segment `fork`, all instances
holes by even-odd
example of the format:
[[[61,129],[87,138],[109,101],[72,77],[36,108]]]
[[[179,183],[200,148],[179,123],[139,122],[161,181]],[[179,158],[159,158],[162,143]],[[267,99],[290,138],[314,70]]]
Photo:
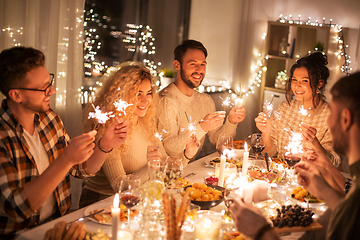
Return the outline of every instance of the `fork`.
[[[79,222],[84,221],[84,219],[91,217],[104,211],[104,209],[102,209],[100,210],[95,212],[87,215],[83,217],[81,217],[73,221],[67,223],[67,226],[71,225],[73,222]]]

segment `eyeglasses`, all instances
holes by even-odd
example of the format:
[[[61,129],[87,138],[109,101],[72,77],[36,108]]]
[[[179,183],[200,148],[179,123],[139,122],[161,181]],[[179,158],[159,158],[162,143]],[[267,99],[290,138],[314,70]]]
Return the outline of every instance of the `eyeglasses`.
[[[50,88],[53,84],[55,76],[54,78],[54,74],[50,74],[50,77],[49,84],[45,89],[41,89],[27,88],[14,88],[12,89],[25,90],[35,91],[44,92],[44,93],[46,96],[49,95],[49,94],[51,90],[51,88]]]

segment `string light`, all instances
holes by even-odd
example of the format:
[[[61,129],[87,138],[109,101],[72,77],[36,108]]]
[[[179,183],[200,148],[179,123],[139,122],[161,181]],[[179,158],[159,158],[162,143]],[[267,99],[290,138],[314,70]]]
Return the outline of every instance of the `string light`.
[[[330,19],[329,23],[326,23],[325,18],[324,16],[322,23],[321,23],[317,20],[314,22],[311,21],[311,17],[310,16],[306,22],[301,21],[301,15],[298,15],[299,18],[298,21],[287,20],[287,16],[283,17],[283,14],[280,14],[279,17],[278,22],[282,23],[293,24],[297,24],[302,25],[303,23],[307,25],[320,27],[325,26],[329,26],[333,28],[335,28],[338,33],[337,41],[338,43],[338,51],[335,52],[335,55],[339,58],[344,57],[344,63],[341,68],[341,71],[347,75],[345,76],[349,76],[352,69],[350,66],[351,60],[350,62],[350,57],[346,52],[346,48],[348,48],[348,44],[345,44],[343,30],[341,25],[332,23],[333,19]],[[299,58],[299,56],[296,57]],[[293,15],[288,15],[291,16]]]
[[[143,63],[146,67],[150,69],[153,76],[158,76],[158,68],[161,64],[161,62],[156,63],[153,57],[156,52],[156,48],[154,43],[155,39],[152,34],[152,30],[150,26],[146,25],[127,24],[128,30],[125,31],[123,41],[128,44],[126,47],[128,51],[133,52],[139,51],[140,54],[144,55]]]
[[[1,31],[8,34],[10,39],[11,39],[9,48],[10,47],[13,46],[21,46],[21,40],[19,39],[23,33],[23,27],[21,27],[18,29],[13,28],[9,27],[1,29],[3,30]]]

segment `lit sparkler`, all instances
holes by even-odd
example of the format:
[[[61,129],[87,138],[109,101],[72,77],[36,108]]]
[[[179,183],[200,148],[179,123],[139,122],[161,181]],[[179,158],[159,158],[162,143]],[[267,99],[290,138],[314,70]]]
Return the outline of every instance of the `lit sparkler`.
[[[107,123],[105,122],[111,118],[109,117],[114,117],[114,116],[112,112],[103,112],[101,111],[99,106],[96,107],[92,104],[93,107],[95,112],[89,112],[88,119],[94,118],[97,119],[100,124],[102,124]]]
[[[292,133],[289,139],[290,139],[288,146],[284,147],[286,148],[284,149],[288,151],[284,154],[286,155],[290,155],[288,154],[295,155],[300,154],[303,152],[302,147],[301,140],[302,142],[302,137],[301,133],[297,133],[293,132]]]
[[[155,137],[159,139],[161,142],[163,140],[162,135],[160,133],[156,132],[155,135]],[[163,130],[161,130],[165,133],[167,133],[167,131]]]
[[[118,111],[124,114],[125,115],[126,115],[126,111],[125,111],[127,107],[131,106],[134,104],[130,104],[123,100],[120,99],[118,100],[113,103],[117,111]]]
[[[226,97],[225,101],[220,95],[219,99],[220,98],[223,100],[222,105],[223,106],[233,106],[234,105],[231,101],[230,97]]]

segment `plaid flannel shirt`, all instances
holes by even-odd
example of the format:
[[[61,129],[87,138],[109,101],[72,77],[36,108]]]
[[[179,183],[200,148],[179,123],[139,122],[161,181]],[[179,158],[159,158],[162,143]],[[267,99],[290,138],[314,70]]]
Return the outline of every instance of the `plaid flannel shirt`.
[[[39,174],[34,159],[29,150],[29,147],[23,135],[23,128],[12,113],[4,99],[0,111],[0,235],[12,233],[18,230],[30,227],[38,224],[40,219],[40,213],[33,208],[28,200],[23,188],[24,184],[37,178]],[[64,148],[68,145],[70,138],[66,132],[60,117],[50,109],[49,111],[35,115],[35,122],[39,127],[40,138],[48,155],[50,164],[63,152]],[[68,210],[71,204],[70,187],[70,177],[68,173],[53,192],[59,209],[62,216]],[[88,176],[85,163],[72,167],[69,173],[76,177],[84,177]]]

